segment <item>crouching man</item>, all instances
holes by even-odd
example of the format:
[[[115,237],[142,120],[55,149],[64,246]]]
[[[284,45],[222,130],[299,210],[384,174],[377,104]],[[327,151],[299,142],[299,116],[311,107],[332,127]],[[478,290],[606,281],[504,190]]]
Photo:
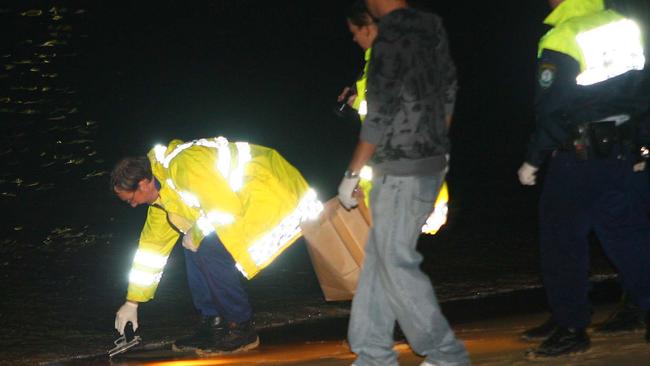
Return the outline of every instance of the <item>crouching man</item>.
[[[184,142],[175,139],[166,146],[156,146],[146,156],[124,158],[116,164],[111,175],[111,187],[118,198],[133,207],[144,204],[148,205],[148,212],[132,265],[126,301],[117,312],[115,322],[116,330],[123,335],[125,324],[131,320],[136,330],[138,326],[137,311],[139,304],[153,298],[169,255],[181,235],[185,255],[188,281],[194,305],[203,317],[194,334],[174,341],[174,348],[178,350],[195,350],[214,353],[243,351],[258,347],[259,339],[254,327],[252,310],[246,293],[240,281],[241,274],[249,280],[269,264],[301,235],[299,223],[303,220],[316,217],[323,207],[299,172],[273,149],[242,142],[230,142],[222,137]]]

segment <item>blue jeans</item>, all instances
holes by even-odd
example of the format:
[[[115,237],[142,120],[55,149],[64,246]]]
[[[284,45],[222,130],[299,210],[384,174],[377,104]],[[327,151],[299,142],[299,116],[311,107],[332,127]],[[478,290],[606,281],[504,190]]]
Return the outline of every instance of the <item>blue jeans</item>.
[[[184,249],[188,283],[195,307],[205,316],[220,316],[224,321],[239,323],[252,319],[252,310],[246,293],[241,283],[241,275],[235,266],[234,260],[214,233],[204,238],[197,252]]]
[[[542,272],[547,298],[555,320],[562,326],[572,328],[586,328],[590,323],[591,309],[588,297],[589,287],[589,248],[588,235],[591,230],[595,232],[605,253],[618,270],[623,289],[633,302],[645,310],[650,310],[650,221],[648,209],[640,197],[650,190],[647,172],[634,173],[632,169],[633,157],[629,154],[623,154],[623,158],[617,158],[617,153],[606,159],[578,160],[573,152],[558,152],[550,161],[540,201],[540,239]]]
[[[430,280],[420,269],[422,257],[416,250],[417,241],[422,227],[431,211],[445,174],[430,177],[409,177],[387,176],[374,179],[371,194],[371,204],[373,224],[365,250],[365,257],[361,275],[353,301],[348,336],[352,351],[357,354],[356,366],[386,366],[397,365],[397,356],[393,349],[394,342],[393,335],[396,320],[399,324],[411,347],[418,354],[424,355],[430,363],[443,366],[469,365],[470,361],[464,346],[455,336],[440,308]]]

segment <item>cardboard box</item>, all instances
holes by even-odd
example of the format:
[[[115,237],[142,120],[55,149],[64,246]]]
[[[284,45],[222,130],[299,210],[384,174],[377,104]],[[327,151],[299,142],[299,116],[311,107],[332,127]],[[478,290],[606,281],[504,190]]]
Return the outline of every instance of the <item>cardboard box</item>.
[[[361,199],[358,207],[349,211],[342,207],[336,197],[325,203],[325,207],[318,220],[302,223],[302,231],[307,243],[308,251],[326,301],[351,300],[354,294],[358,280],[364,256],[364,249],[371,224],[371,214]]]

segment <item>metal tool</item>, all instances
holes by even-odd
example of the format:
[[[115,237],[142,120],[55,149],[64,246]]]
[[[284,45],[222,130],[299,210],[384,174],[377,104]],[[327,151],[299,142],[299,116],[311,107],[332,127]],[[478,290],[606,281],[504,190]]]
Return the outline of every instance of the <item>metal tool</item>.
[[[141,337],[134,334],[133,326],[131,322],[127,322],[124,331],[124,335],[121,336],[114,341],[115,347],[108,351],[108,356],[111,358],[119,354],[123,353],[132,348],[138,345],[141,341]]]

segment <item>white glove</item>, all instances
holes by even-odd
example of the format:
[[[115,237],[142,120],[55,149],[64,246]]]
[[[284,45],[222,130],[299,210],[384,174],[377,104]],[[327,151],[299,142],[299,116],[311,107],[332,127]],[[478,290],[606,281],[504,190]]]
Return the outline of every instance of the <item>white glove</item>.
[[[185,234],[183,237],[182,242],[182,246],[187,249],[193,252],[197,252],[198,248],[194,244],[192,239],[190,235],[189,234]]]
[[[645,162],[640,162],[635,164],[633,167],[633,171],[636,172],[641,172],[645,170],[646,166],[646,162],[644,161]]]
[[[529,185],[531,186],[536,184],[536,172],[539,171],[537,167],[533,166],[526,162],[525,161],[519,169],[518,174],[519,180],[522,185]]]
[[[120,307],[116,314],[115,323],[115,328],[122,336],[124,333],[124,329],[128,321],[132,322],[134,331],[138,329],[137,310],[139,304],[127,301]]]
[[[338,188],[338,198],[342,206],[348,210],[358,205],[357,198],[353,196],[357,187],[359,180],[360,179],[358,175],[352,175],[346,174],[340,184]]]

